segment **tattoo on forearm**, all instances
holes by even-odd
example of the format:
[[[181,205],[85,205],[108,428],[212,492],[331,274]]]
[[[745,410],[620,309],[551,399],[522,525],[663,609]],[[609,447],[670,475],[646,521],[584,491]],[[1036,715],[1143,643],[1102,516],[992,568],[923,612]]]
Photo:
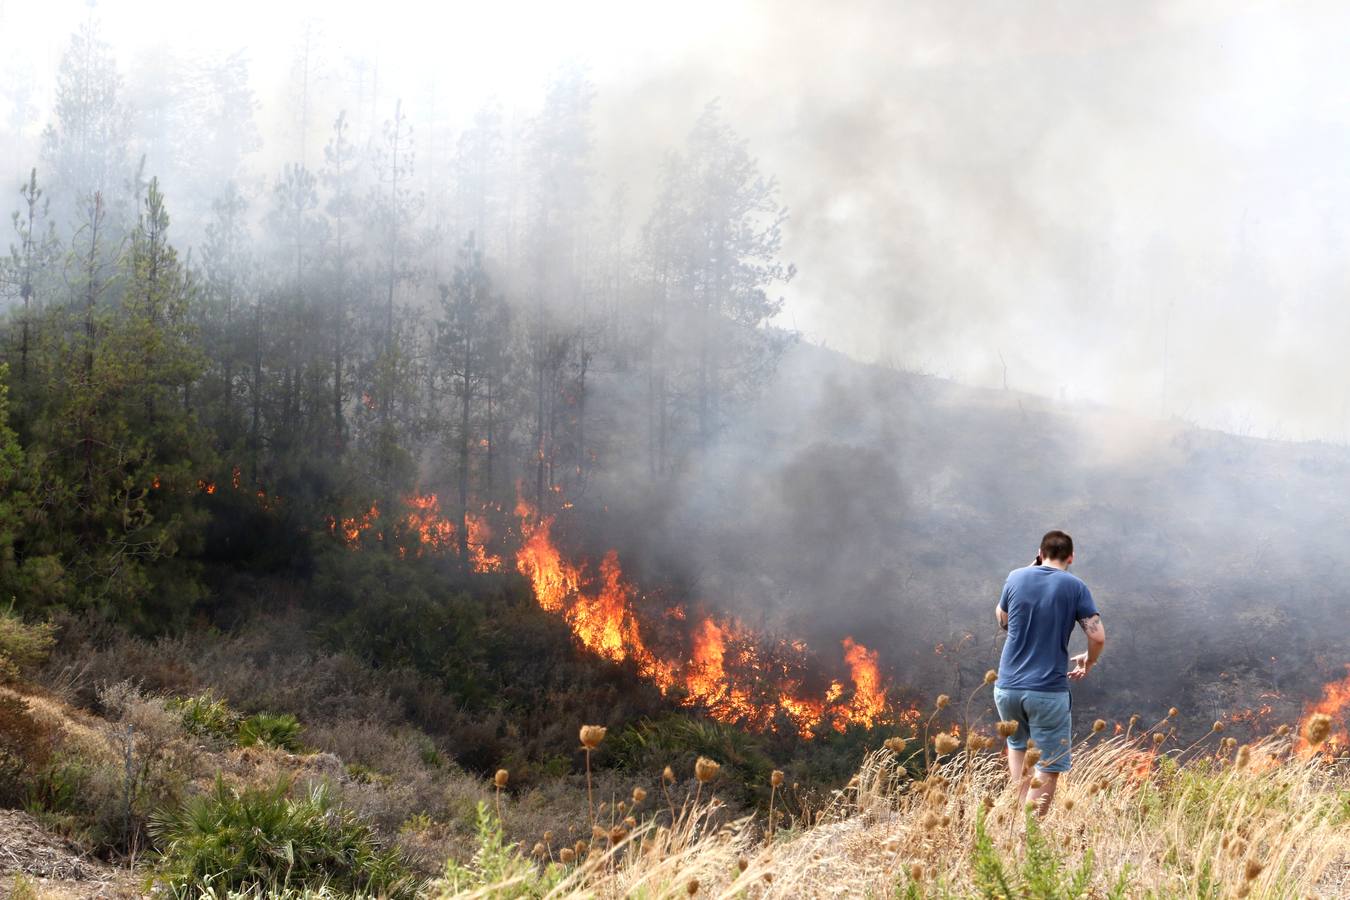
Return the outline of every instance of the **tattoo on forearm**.
[[[1080,625],[1085,633],[1089,637],[1096,637],[1100,635],[1102,631],[1101,619],[1099,613],[1094,615],[1078,620]]]

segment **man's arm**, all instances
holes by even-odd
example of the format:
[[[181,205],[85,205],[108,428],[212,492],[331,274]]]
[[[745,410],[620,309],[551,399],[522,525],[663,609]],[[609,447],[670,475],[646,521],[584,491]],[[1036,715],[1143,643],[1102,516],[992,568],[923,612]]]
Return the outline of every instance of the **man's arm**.
[[[1099,614],[1095,613],[1078,620],[1088,642],[1088,650],[1084,653],[1076,655],[1073,659],[1075,666],[1068,674],[1071,679],[1079,680],[1085,677],[1098,660],[1105,646],[1106,640],[1105,630]]]
[[[1008,630],[1008,614],[1002,604],[1001,599],[995,610],[997,622],[1002,630]]]

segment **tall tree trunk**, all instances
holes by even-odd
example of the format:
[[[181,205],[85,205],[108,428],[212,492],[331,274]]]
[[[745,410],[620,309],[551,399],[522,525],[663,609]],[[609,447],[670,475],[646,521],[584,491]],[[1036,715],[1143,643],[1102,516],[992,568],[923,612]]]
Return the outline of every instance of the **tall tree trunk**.
[[[36,167],[30,171],[30,181],[24,193],[27,205],[27,226],[23,243],[23,276],[20,289],[23,306],[22,321],[20,383],[26,385],[28,376],[28,359],[30,348],[30,330],[31,302],[34,289],[33,283],[34,255],[34,232],[36,225],[36,212],[38,197],[36,185]]]
[[[399,161],[401,130],[401,100],[397,100],[393,128],[391,155],[390,184],[390,224],[386,302],[385,306],[384,343],[385,366],[383,374],[384,388],[380,406],[380,420],[382,427],[387,427],[392,403],[393,380],[392,371],[394,352],[394,300],[397,276],[399,242],[398,223],[399,209],[398,205]]]
[[[98,295],[97,277],[98,271],[98,240],[104,212],[101,192],[94,192],[91,215],[89,252],[86,261],[86,289],[84,319],[85,347],[83,362],[83,373],[86,391],[94,393],[95,340],[96,336],[95,312]],[[95,482],[93,418],[88,410],[81,413],[83,419],[82,429],[83,481],[84,501],[89,504],[94,496]],[[92,518],[86,518],[87,525],[93,526]]]
[[[536,459],[535,497],[537,515],[545,515],[546,489],[545,481],[546,469],[547,432],[545,415],[546,407],[546,374],[548,353],[545,311],[543,296],[546,267],[543,255],[546,249],[541,246],[535,300],[534,346],[536,386],[535,447]]]
[[[460,517],[459,546],[461,563],[467,565],[468,561],[468,530],[469,474],[471,391],[473,374],[471,370],[473,349],[472,332],[466,334],[462,371],[459,448],[459,463],[458,482]]]
[[[251,419],[249,445],[250,449],[250,479],[256,484],[258,480],[258,471],[260,444],[260,423],[262,380],[262,299],[260,295],[255,305],[254,324],[254,346],[251,403]]]
[[[485,384],[486,390],[485,453],[485,470],[484,474],[485,490],[485,496],[490,500],[495,496],[494,471],[494,435],[495,413],[494,406],[493,377],[489,374]]]
[[[578,488],[584,487],[586,472],[586,379],[590,356],[585,345],[585,338],[583,333],[580,355],[580,366],[578,380],[578,419],[576,472]]]
[[[340,261],[338,268],[338,283],[336,291],[336,314],[333,366],[333,397],[334,449],[340,457],[345,451],[345,429],[343,413],[343,355],[345,336],[344,267]],[[337,245],[340,259],[342,251],[340,236]]]
[[[222,335],[221,348],[223,355],[223,379],[224,399],[223,408],[225,419],[225,434],[231,434],[234,421],[233,402],[234,398],[233,381],[234,376],[233,315],[234,287],[233,276],[230,276],[226,283],[224,317],[224,334]]]

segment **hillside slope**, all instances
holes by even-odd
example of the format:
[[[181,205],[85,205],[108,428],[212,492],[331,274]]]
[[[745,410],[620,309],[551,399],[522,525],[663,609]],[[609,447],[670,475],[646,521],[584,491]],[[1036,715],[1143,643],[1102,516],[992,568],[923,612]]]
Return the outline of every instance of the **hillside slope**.
[[[1178,704],[1199,722],[1231,715],[1290,721],[1329,683],[1345,678],[1350,634],[1344,587],[1350,580],[1344,537],[1350,524],[1350,449],[1247,438],[1006,391],[986,390],[863,364],[817,347],[798,345],[789,352],[762,399],[688,471],[649,492],[619,478],[596,486],[613,522],[596,541],[616,546],[638,584],[680,585],[685,597],[830,650],[846,635],[866,635],[893,683],[928,694],[963,691],[997,661],[1000,638],[991,612],[1005,573],[1029,562],[1042,531],[1066,528],[1078,541],[1076,572],[1092,586],[1112,639],[1103,664],[1079,692],[1083,711],[1118,719]]]

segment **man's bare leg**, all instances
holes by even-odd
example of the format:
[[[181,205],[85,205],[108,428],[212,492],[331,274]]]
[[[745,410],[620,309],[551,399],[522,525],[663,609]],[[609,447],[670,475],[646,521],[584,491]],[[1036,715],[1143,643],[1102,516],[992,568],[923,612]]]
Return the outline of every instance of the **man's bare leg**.
[[[1055,794],[1059,773],[1047,772],[1036,770],[1036,776],[1041,782],[1040,788],[1031,788],[1030,801],[1036,805],[1037,815],[1043,817],[1049,810]],[[1022,798],[1018,797],[1021,803]]]
[[[1028,782],[1023,777],[1024,764],[1026,751],[1008,748],[1008,762],[1011,780],[1018,788],[1018,805],[1021,806],[1025,802],[1028,789]]]

